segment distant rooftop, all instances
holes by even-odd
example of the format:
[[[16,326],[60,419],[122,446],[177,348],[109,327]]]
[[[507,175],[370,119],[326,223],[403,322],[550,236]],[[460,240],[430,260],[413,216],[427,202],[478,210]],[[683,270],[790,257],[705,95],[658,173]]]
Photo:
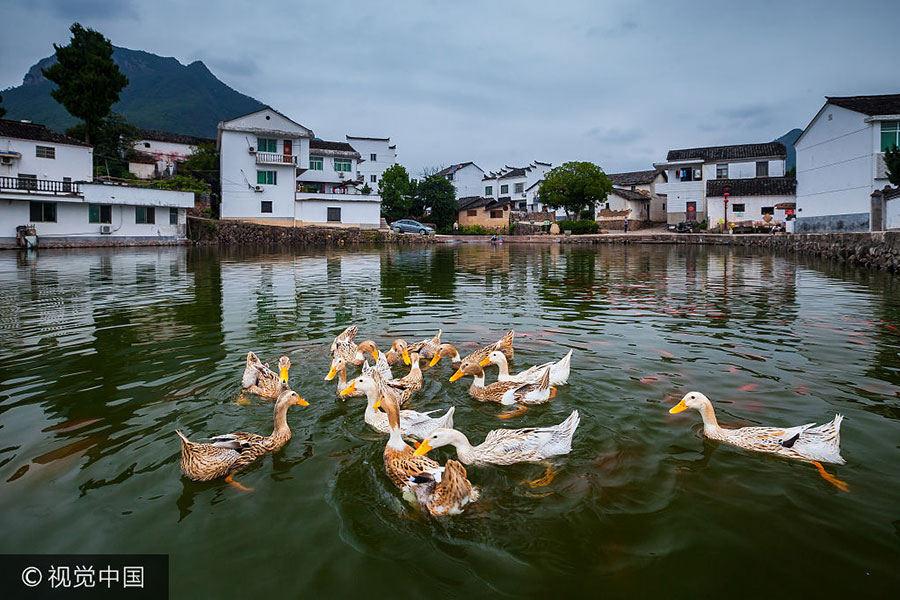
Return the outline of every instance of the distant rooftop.
[[[29,123],[20,121],[0,119],[0,137],[5,137],[71,145],[90,147],[90,145],[79,139],[54,131],[41,124]]]
[[[607,176],[613,185],[621,186],[640,185],[644,185],[652,183],[654,179],[660,172],[658,169],[640,171],[609,174]]]
[[[327,141],[315,138],[310,141],[310,150],[316,149],[332,151],[353,153],[358,155],[358,153],[349,143],[344,142]]]
[[[441,176],[446,176],[454,173],[470,165],[474,165],[473,161],[465,162],[449,166],[435,174]],[[476,168],[478,168],[476,164]]]
[[[612,193],[628,200],[644,200],[648,201],[651,200],[651,196],[648,194],[642,194],[641,192],[616,188],[612,188],[611,193]]]
[[[875,95],[843,97],[826,97],[826,101],[831,104],[857,112],[871,116],[878,115],[889,115],[900,114],[900,94],[891,94],[887,95]]]
[[[214,139],[203,138],[182,134],[157,130],[143,129],[138,129],[137,134],[140,140],[147,140],[182,144],[196,146],[202,144],[216,144]]]
[[[761,143],[681,149],[670,150],[667,155],[667,161],[678,161],[696,159],[700,159],[706,162],[721,160],[736,160],[769,157],[786,157],[786,149],[783,143],[776,142]]]
[[[707,181],[707,197],[723,197],[727,186],[731,197],[754,196],[794,196],[796,192],[796,180],[792,177],[760,177],[756,178],[726,179],[712,179]]]

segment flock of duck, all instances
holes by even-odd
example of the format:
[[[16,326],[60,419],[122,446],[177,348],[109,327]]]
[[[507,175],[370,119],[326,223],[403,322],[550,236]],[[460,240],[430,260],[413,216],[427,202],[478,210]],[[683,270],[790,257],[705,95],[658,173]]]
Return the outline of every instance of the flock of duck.
[[[481,444],[473,446],[464,433],[453,428],[454,406],[442,414],[401,409],[423,387],[424,377],[420,361],[427,361],[427,370],[447,357],[455,369],[450,382],[472,375],[469,393],[474,400],[518,407],[499,416],[505,419],[525,412],[528,405],[545,403],[555,396],[556,387],[567,384],[571,369],[572,350],[558,361],[537,365],[515,374],[509,372],[509,362],[514,358],[513,329],[497,341],[462,358],[454,346],[441,342],[441,330],[432,338],[409,344],[403,339],[394,340],[389,350],[380,353],[372,339],[356,344],[357,327],[351,325],[331,342],[331,365],[325,380],[338,379],[337,394],[342,398],[366,397],[364,421],[374,429],[389,436],[383,453],[385,473],[410,502],[415,502],[434,516],[456,514],[478,499],[479,491],[469,480],[465,466],[490,464],[499,465],[541,461],[569,453],[581,417],[576,409],[557,426],[491,430]],[[226,482],[247,490],[232,478],[234,473],[265,455],[278,451],[292,438],[286,415],[291,405],[309,406],[287,383],[291,361],[284,355],[278,362],[278,374],[249,351],[241,383],[248,393],[275,399],[273,434],[266,436],[243,432],[213,436],[202,443],[189,440],[181,431],[181,470],[191,480],[206,481],[224,477]],[[668,412],[675,414],[690,408],[701,412],[704,436],[748,449],[814,463],[822,477],[846,492],[846,484],[827,473],[821,463],[845,464],[840,454],[841,414],[818,428],[812,423],[790,428],[764,427],[724,428],[718,425],[711,401],[700,392],[689,392]],[[454,446],[458,460],[450,459],[442,466],[427,454],[441,446]],[[410,370],[403,378],[393,378],[392,366],[404,363]],[[498,366],[497,381],[487,384],[484,367]],[[347,379],[348,366],[361,367],[361,373],[353,379]],[[549,467],[545,483],[552,479]]]

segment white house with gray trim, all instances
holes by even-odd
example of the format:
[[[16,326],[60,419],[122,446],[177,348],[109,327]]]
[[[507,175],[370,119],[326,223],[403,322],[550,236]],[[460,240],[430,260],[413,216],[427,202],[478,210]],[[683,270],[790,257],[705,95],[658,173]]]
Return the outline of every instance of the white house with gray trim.
[[[363,185],[368,185],[373,193],[377,193],[382,176],[386,169],[397,163],[397,154],[396,145],[391,143],[390,138],[383,138],[346,135],[346,142],[352,146],[354,150],[358,152],[361,160],[358,165],[357,174]]]
[[[794,144],[797,155],[797,215],[796,232],[869,231],[872,226],[870,222],[871,200],[873,192],[884,188],[888,181],[883,156],[885,150],[892,145],[900,145],[900,94],[844,97],[827,97],[824,104]]]

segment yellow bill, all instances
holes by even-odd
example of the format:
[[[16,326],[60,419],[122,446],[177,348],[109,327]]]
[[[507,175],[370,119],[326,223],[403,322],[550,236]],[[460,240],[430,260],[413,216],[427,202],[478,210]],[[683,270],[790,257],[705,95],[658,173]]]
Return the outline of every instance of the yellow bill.
[[[287,383],[288,379],[288,375],[289,369],[287,368],[281,368],[280,371],[280,381],[283,383]]]
[[[411,360],[409,356],[407,348],[402,351],[402,356],[403,360],[406,365],[411,365]]]
[[[372,351],[372,355],[375,360],[379,359],[378,358],[379,353],[377,349],[373,349]]]
[[[337,373],[336,369],[332,367],[325,378],[326,382],[331,380],[335,377]]]
[[[669,410],[670,414],[676,414],[681,412],[687,409],[688,407],[683,399],[680,402]]]
[[[379,398],[375,403],[373,406],[374,409],[377,409],[381,407],[382,398]]]
[[[490,358],[488,357],[485,358],[478,364],[483,367],[487,366],[491,364]]]
[[[439,356],[441,355],[436,353],[430,362],[429,365],[431,367],[435,366],[440,360],[441,356]]]
[[[297,402],[295,403],[298,405],[305,406],[309,406],[309,402],[302,398],[298,398]]]
[[[432,448],[427,440],[423,440],[414,453],[414,456],[421,456],[427,454]]]
[[[450,377],[449,382],[453,382],[463,377],[464,373],[459,369]]]
[[[356,391],[355,382],[355,381],[350,383],[347,387],[343,389],[340,393],[341,396],[346,396]]]

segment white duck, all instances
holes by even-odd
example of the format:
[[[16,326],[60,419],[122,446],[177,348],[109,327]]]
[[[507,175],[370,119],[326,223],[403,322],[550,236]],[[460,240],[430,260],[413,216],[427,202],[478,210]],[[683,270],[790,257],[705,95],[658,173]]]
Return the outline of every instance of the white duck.
[[[567,383],[570,374],[571,358],[574,350],[570,350],[563,358],[556,362],[547,362],[539,365],[533,366],[526,370],[515,374],[510,374],[507,360],[504,354],[498,351],[492,351],[479,364],[483,367],[494,364],[499,367],[498,381],[507,381],[523,383],[539,381],[545,369],[550,368],[549,385],[563,385]]]

